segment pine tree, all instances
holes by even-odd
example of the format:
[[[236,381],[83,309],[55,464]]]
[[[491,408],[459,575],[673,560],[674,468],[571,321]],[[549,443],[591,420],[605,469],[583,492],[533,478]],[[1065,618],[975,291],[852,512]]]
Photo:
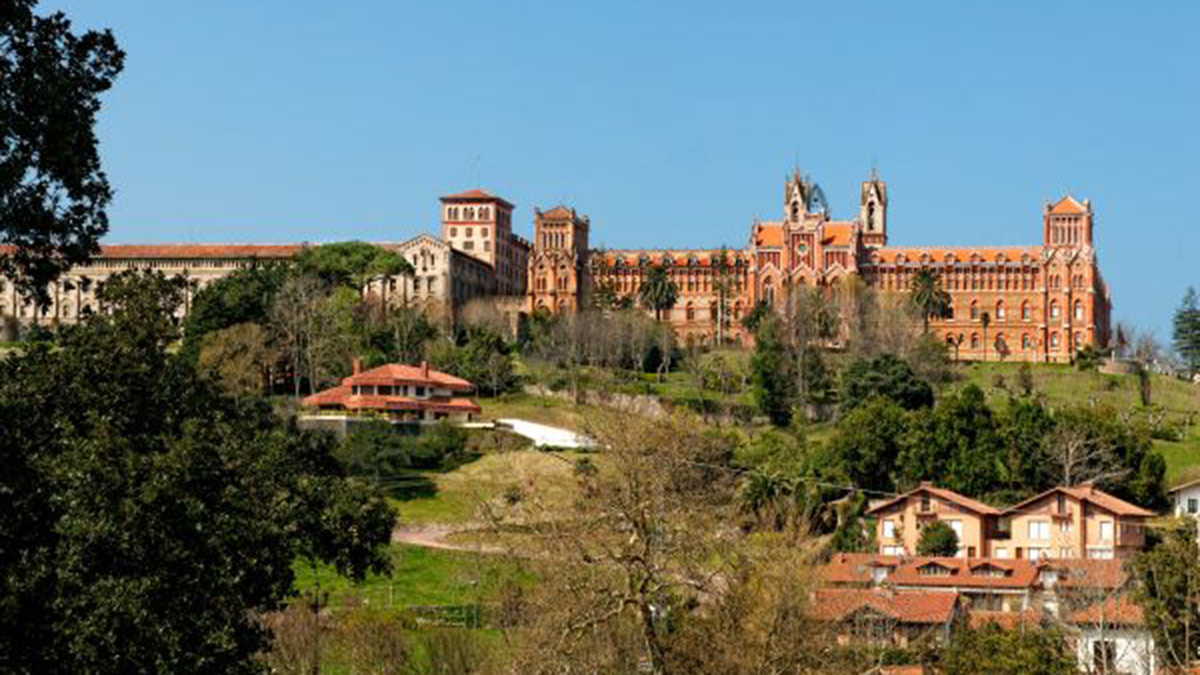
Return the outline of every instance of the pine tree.
[[[1175,350],[1189,371],[1194,373],[1200,370],[1200,301],[1194,288],[1189,286],[1180,306],[1176,311],[1173,320],[1173,341]]]

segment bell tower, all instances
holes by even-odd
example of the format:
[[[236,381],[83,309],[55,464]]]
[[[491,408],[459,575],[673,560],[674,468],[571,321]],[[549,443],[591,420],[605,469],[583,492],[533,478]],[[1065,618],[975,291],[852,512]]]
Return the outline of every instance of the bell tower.
[[[859,218],[864,245],[873,247],[886,246],[887,242],[887,187],[885,182],[880,180],[876,171],[872,170],[870,178],[861,184],[860,197],[860,211]]]
[[[785,178],[784,203],[784,221],[793,224],[802,222],[806,213],[810,197],[810,186],[802,177],[798,169],[790,177]]]

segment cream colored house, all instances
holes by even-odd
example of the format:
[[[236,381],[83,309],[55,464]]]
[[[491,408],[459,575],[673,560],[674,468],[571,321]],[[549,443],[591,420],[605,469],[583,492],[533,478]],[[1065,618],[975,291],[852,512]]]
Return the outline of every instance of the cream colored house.
[[[1007,540],[998,539],[991,544],[994,557],[1043,558],[1083,558],[1102,559],[1130,557],[1144,546],[1144,524],[1153,513],[1103,492],[1088,484],[1072,487],[1056,487],[1007,509],[1003,512],[1003,521],[1010,536]]]
[[[867,514],[876,518],[878,552],[883,555],[909,556],[917,554],[917,544],[922,528],[929,523],[940,520],[948,524],[959,537],[959,556],[977,557],[986,555],[988,542],[1000,513],[997,509],[949,490],[940,489],[925,481],[917,488],[893,499],[878,503],[868,509]]]

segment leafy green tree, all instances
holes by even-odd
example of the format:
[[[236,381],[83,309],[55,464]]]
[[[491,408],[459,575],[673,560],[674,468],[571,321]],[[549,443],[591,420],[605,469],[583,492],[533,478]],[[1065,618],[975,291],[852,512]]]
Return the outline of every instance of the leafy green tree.
[[[402,275],[411,275],[413,271],[411,264],[399,254],[376,245],[357,241],[351,241],[307,247],[295,256],[294,261],[300,273],[317,277],[327,285],[347,287],[358,290],[371,281],[379,278]]]
[[[1057,629],[1028,627],[1017,630],[1005,630],[992,621],[978,628],[962,626],[955,631],[955,636],[942,654],[939,672],[949,675],[1073,675],[1079,671],[1074,655],[1063,635]]]
[[[907,362],[891,354],[884,354],[872,359],[857,359],[844,370],[841,377],[841,406],[844,411],[852,410],[873,397],[883,397],[893,401],[905,409],[910,410],[932,406],[934,401],[933,390],[930,384],[917,376]]]
[[[1134,596],[1143,611],[1144,619],[1155,641],[1161,660],[1165,666],[1182,669],[1200,659],[1200,549],[1197,545],[1195,523],[1192,519],[1181,520],[1165,531],[1162,541],[1152,548],[1137,555],[1132,564],[1133,575],[1141,582],[1135,587]]]
[[[838,524],[833,533],[830,540],[831,550],[835,552],[860,553],[868,553],[874,551],[874,539],[866,530],[863,519],[867,502],[863,494],[856,492],[847,498],[844,506],[839,513]]]
[[[972,384],[953,394],[946,396],[936,408],[919,410],[912,418],[908,432],[902,440],[902,447],[897,463],[898,484],[913,485],[922,480],[936,481],[948,488],[970,496],[981,496],[999,483],[1003,474],[1003,454],[994,417],[980,388]]]
[[[653,311],[657,322],[662,320],[662,313],[674,307],[678,299],[678,287],[670,277],[667,267],[663,265],[653,265],[648,268],[640,286],[638,290],[640,304],[645,308]]]
[[[511,390],[517,386],[518,379],[513,368],[512,356],[509,346],[498,333],[483,326],[470,326],[460,332],[458,339],[454,344],[448,341],[439,342],[431,350],[430,356],[433,365],[439,369],[472,382],[479,391],[488,391],[494,396]]]
[[[1176,311],[1173,318],[1173,345],[1177,353],[1190,372],[1194,373],[1200,370],[1200,301],[1194,288],[1188,287],[1180,306]]]
[[[257,323],[247,322],[210,333],[205,336],[198,360],[198,370],[215,374],[227,392],[233,395],[252,395],[264,393],[270,381],[271,368],[277,363],[278,356],[270,346],[268,333]]]
[[[952,557],[957,555],[960,543],[957,535],[950,525],[940,520],[936,520],[922,527],[917,546],[917,554],[921,556]]]
[[[237,325],[252,322],[265,327],[269,324],[271,308],[289,273],[288,264],[265,262],[240,269],[200,289],[193,298],[184,329],[183,353],[192,360],[198,357],[201,343],[208,334]]]
[[[757,333],[760,326],[767,318],[771,316],[771,308],[769,304],[764,301],[758,301],[742,319],[742,326],[753,333]]]
[[[1050,461],[1046,451],[1045,439],[1053,432],[1054,422],[1049,411],[1038,401],[1028,398],[1010,399],[1007,407],[998,418],[998,430],[1004,455],[1005,481],[1009,490],[1016,490],[1031,494],[1052,486],[1055,482],[1049,469]]]
[[[929,330],[929,323],[931,318],[947,318],[951,310],[951,299],[949,293],[945,290],[940,276],[933,270],[926,268],[920,270],[913,276],[910,297],[911,301],[921,316],[923,324],[923,333],[927,334]]]
[[[853,410],[838,421],[836,432],[829,442],[830,451],[835,458],[840,469],[855,487],[869,490],[890,491],[895,488],[893,477],[901,449],[901,441],[908,428],[908,415],[895,401],[876,396]]]
[[[334,458],[331,437],[306,433],[281,422],[262,399],[232,399],[166,348],[179,337],[171,310],[180,302],[180,284],[156,274],[114,276],[102,291],[109,312],[63,330],[56,344],[38,344],[0,363],[0,566],[0,671],[21,673],[258,672],[256,657],[270,642],[255,616],[278,607],[291,592],[296,557],[327,561],[352,579],[385,569],[394,513],[377,491],[345,478]]]
[[[109,30],[73,33],[71,23],[62,11],[45,16],[35,15],[36,0],[8,0],[0,6],[0,245],[14,247],[0,255],[0,274],[10,278],[41,307],[49,304],[47,285],[72,266],[83,263],[99,249],[99,239],[109,230],[106,208],[113,194],[102,168],[94,128],[100,105],[99,96],[110,88],[123,67],[124,54]]]
[[[756,335],[754,352],[751,359],[751,377],[752,389],[757,406],[776,426],[788,426],[792,417],[792,407],[796,394],[795,383],[791,366],[793,361],[780,333],[779,321],[774,317],[769,317],[760,324]]]

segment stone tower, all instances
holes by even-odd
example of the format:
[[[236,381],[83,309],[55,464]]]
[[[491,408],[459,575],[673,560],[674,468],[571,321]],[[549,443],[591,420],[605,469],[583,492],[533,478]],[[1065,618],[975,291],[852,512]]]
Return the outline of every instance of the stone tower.
[[[879,179],[877,173],[873,170],[869,179],[861,184],[860,197],[860,210],[859,219],[861,226],[863,244],[870,247],[876,247],[887,246],[887,184]]]
[[[590,285],[587,271],[590,223],[588,217],[578,215],[573,208],[558,206],[546,211],[535,210],[533,252],[529,261],[529,285],[530,311],[544,309],[554,313],[577,310],[588,305],[590,298]]]

